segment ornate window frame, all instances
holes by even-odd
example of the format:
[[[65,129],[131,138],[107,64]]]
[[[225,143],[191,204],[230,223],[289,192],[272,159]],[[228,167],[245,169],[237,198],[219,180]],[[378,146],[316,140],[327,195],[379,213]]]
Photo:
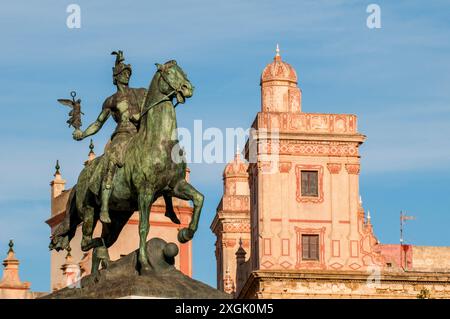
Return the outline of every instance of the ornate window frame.
[[[326,269],[325,262],[325,235],[326,227],[316,228],[302,228],[295,226],[296,236],[296,269]],[[319,235],[319,260],[306,260],[302,259],[302,235]]]
[[[323,181],[324,169],[322,165],[315,165],[299,164],[295,166],[296,180],[296,198],[297,202],[303,202],[322,203],[324,200]],[[301,189],[301,171],[303,170],[318,171],[318,196],[302,196]]]

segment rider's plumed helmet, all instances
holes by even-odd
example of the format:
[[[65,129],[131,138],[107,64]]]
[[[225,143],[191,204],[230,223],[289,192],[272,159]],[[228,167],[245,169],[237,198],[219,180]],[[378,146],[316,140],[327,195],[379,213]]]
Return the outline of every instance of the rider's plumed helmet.
[[[130,77],[132,73],[132,69],[130,64],[123,64],[124,60],[123,51],[119,50],[118,51],[114,51],[110,54],[112,55],[116,55],[115,66],[112,68],[113,72],[113,80],[114,84],[117,84],[117,79],[116,81],[117,76],[121,74],[124,70],[129,70],[130,75]]]

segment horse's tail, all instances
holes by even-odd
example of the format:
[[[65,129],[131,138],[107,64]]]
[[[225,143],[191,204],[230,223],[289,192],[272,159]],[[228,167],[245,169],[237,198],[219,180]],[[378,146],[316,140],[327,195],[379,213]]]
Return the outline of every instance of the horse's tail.
[[[56,228],[51,237],[51,241],[49,247],[50,251],[54,249],[58,251],[66,249],[69,247],[70,240],[74,237],[77,227],[81,222],[81,220],[76,207],[76,184],[72,189],[69,196],[66,206],[66,211],[65,216],[63,220]]]

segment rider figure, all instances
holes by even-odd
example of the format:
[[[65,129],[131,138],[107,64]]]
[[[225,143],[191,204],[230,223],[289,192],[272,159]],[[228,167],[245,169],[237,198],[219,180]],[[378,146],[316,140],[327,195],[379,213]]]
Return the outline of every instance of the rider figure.
[[[138,129],[140,117],[140,106],[145,97],[146,89],[142,88],[138,89],[133,88],[129,88],[129,82],[132,72],[131,65],[123,63],[124,59],[122,51],[114,52],[110,53],[116,56],[115,66],[113,68],[113,82],[117,88],[117,92],[105,100],[103,104],[102,110],[95,122],[90,125],[85,131],[77,130],[73,133],[74,140],[81,140],[86,137],[94,134],[98,132],[111,114],[117,123],[117,127],[111,137],[111,141],[105,152],[106,162],[106,170],[103,176],[101,190],[101,201],[100,220],[104,223],[110,223],[108,204],[112,192],[113,180],[116,169],[123,166],[123,158],[126,147],[132,136],[136,134]]]

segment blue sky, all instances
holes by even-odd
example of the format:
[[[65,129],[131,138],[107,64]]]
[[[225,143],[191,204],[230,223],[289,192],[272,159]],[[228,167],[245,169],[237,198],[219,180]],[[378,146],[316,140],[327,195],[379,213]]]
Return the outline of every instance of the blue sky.
[[[204,127],[249,127],[260,107],[259,77],[264,66],[272,60],[276,43],[280,44],[282,58],[296,68],[303,93],[304,112],[351,113],[358,115],[360,131],[369,137],[361,148],[362,166],[360,189],[365,208],[370,210],[376,234],[382,243],[399,243],[399,211],[404,210],[418,219],[408,222],[405,236],[408,242],[419,245],[450,245],[450,200],[448,182],[450,178],[450,59],[450,23],[447,16],[450,9],[448,1],[256,1],[231,0],[227,1],[135,1],[131,3],[100,1],[42,1],[32,7],[29,1],[18,0],[0,5],[0,107],[2,112],[0,131],[0,259],[6,254],[8,239],[15,238],[17,254],[21,261],[21,279],[32,282],[32,290],[45,291],[49,289],[48,227],[44,222],[50,215],[49,182],[53,176],[55,159],[60,159],[62,175],[72,186],[87,156],[89,141],[74,142],[65,122],[67,111],[55,101],[75,89],[83,101],[84,124],[94,120],[104,99],[115,91],[111,82],[112,50],[122,49],[133,68],[132,87],[146,87],[155,70],[154,63],[176,58],[196,87],[195,95],[177,111],[179,126],[191,128],[195,119],[202,119]],[[190,180],[207,196],[198,234],[194,241],[194,277],[215,286],[214,238],[209,229],[222,189],[221,174],[224,164],[194,164]],[[382,29],[366,28],[366,6],[373,2],[380,4]],[[66,6],[75,2],[81,6],[81,29],[66,28]],[[98,154],[114,127],[111,120],[94,139]]]

